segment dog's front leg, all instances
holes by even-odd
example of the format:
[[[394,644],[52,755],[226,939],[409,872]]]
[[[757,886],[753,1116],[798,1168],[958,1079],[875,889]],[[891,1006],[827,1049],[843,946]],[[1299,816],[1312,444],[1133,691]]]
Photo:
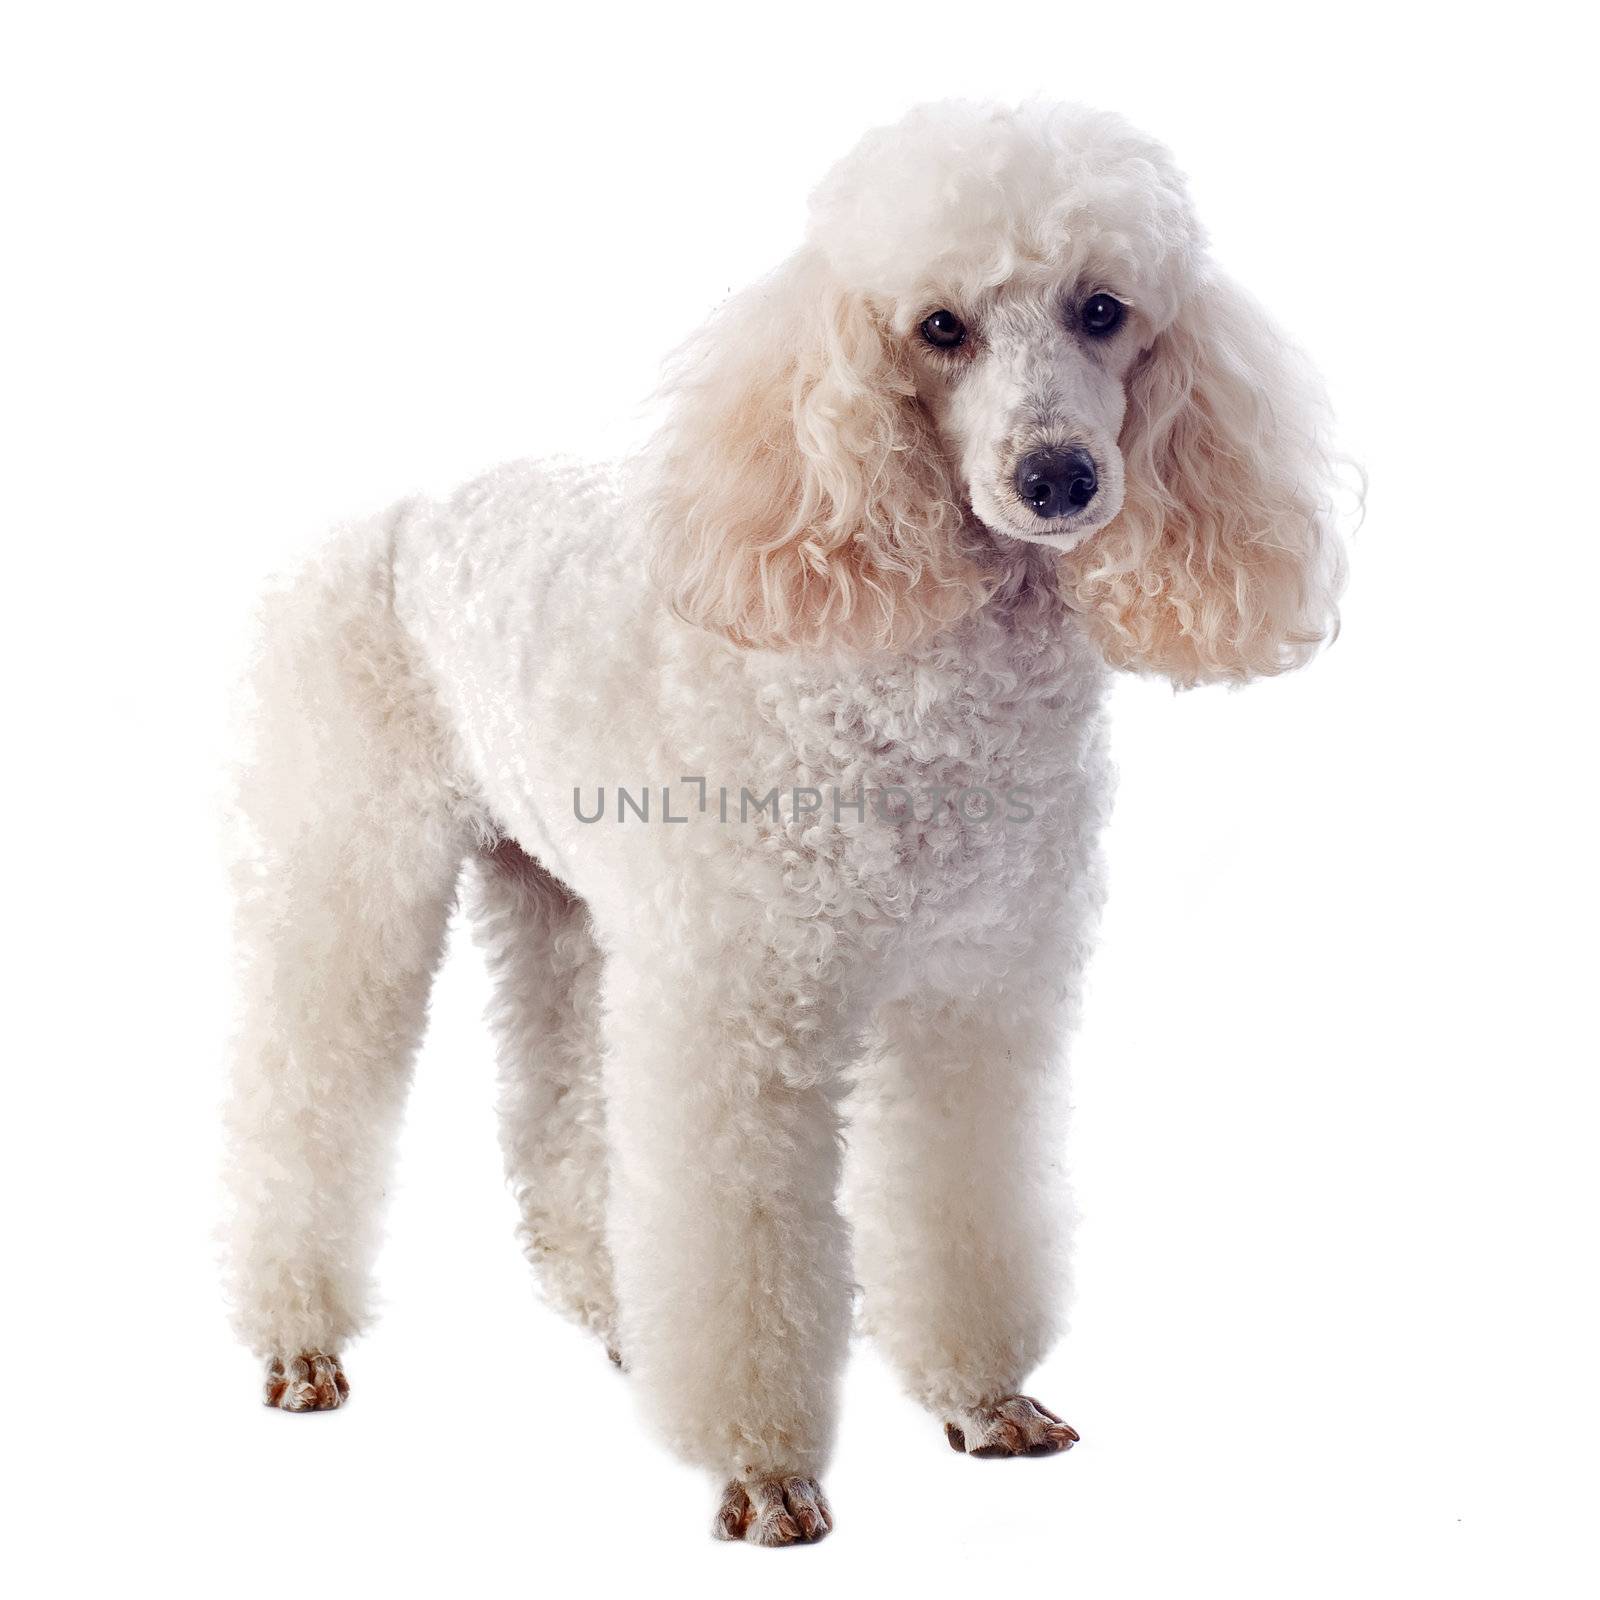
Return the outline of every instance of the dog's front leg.
[[[1071,1447],[1078,1435],[1057,1416],[1018,1391],[1056,1336],[1064,1299],[1062,1144],[1061,1008],[1054,1000],[1030,995],[958,1002],[927,994],[886,1008],[880,1020],[881,1039],[865,1063],[851,1104],[849,1193],[857,1270],[864,1288],[864,1324],[913,1396],[943,1421],[953,1447],[981,1456],[1049,1454]]]
[[[832,1525],[818,1482],[833,1436],[838,1378],[848,1338],[849,1270],[845,1231],[835,1200],[839,1168],[838,1063],[842,1048],[833,1008],[810,984],[774,974],[772,960],[743,949],[644,966],[618,956],[608,969],[606,1089],[611,1161],[610,1239],[619,1290],[622,1357],[649,1413],[681,1456],[714,1472],[727,1486],[715,1530],[722,1537],[776,1545],[820,1538]]]

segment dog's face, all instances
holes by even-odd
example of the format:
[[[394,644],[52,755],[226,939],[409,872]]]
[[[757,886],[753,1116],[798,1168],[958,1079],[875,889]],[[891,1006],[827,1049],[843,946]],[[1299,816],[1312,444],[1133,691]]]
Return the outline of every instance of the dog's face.
[[[1212,267],[1182,178],[1163,148],[1112,116],[1063,108],[953,105],[924,108],[864,139],[813,195],[807,243],[781,270],[734,299],[689,347],[658,449],[659,577],[678,614],[748,647],[899,648],[960,621],[1002,588],[1008,573],[1048,571],[1063,610],[1077,614],[1112,664],[1168,674],[1175,682],[1238,681],[1299,665],[1333,629],[1343,565],[1327,499],[1322,407],[1314,380],[1253,304]]]
[[[1125,379],[1150,338],[1126,289],[1111,278],[1094,275],[1064,279],[1047,276],[964,300],[952,295],[910,313],[911,328],[897,330],[909,350],[918,396],[930,415],[974,515],[994,533],[1067,552],[1080,545],[1117,515],[1124,501],[1124,466],[1118,442],[1126,410]]]

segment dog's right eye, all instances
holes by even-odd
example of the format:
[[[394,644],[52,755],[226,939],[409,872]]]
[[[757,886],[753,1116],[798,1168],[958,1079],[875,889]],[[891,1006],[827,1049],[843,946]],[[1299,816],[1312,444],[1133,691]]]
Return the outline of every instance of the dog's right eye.
[[[942,309],[933,313],[920,324],[920,332],[925,341],[936,348],[955,349],[966,340],[967,332],[965,324],[949,310]]]

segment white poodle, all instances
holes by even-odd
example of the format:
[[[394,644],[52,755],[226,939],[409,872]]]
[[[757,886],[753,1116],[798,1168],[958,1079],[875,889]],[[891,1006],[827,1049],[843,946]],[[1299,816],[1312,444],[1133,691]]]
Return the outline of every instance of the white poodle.
[[[414,499],[348,531],[272,603],[252,714],[257,743],[240,798],[248,842],[239,875],[246,1001],[231,1102],[232,1285],[241,1334],[268,1364],[267,1401],[294,1412],[340,1404],[343,1348],[366,1324],[380,1212],[412,1059],[463,860],[496,979],[506,1158],[526,1246],[555,1301],[601,1337],[674,1447],[726,1483],[717,1532],[767,1545],[814,1540],[832,1526],[821,1490],[856,1284],[863,1324],[954,1446],[976,1455],[1051,1454],[1078,1436],[1020,1389],[1058,1331],[1063,1298],[1060,1107],[1064,1052],[1102,892],[1097,842],[1111,795],[1104,716],[1109,664],[1192,684],[1278,673],[1303,663],[1332,632],[1342,573],[1317,385],[1248,299],[1216,272],[1169,154],[1112,115],[946,103],[869,135],[814,195],[807,241],[784,266],[722,308],[674,367],[666,426],[642,460],[615,469],[506,466],[439,504]]]

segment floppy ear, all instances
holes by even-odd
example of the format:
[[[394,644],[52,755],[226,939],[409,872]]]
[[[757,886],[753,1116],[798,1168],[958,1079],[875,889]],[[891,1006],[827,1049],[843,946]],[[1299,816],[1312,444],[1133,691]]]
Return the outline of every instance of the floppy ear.
[[[957,617],[983,598],[983,581],[961,551],[965,517],[940,444],[915,394],[909,367],[875,310],[840,286],[820,259],[805,251],[777,273],[730,302],[686,348],[667,384],[672,405],[658,443],[654,509],[659,527],[656,576],[679,615],[750,647],[806,646],[839,641],[862,647],[897,645]]]
[[[1130,375],[1121,444],[1126,482],[1124,507],[1106,528],[1065,559],[1067,585],[1112,664],[1166,675],[1180,686],[1276,674],[1303,664],[1337,629],[1337,604],[1345,569],[1329,496],[1331,464],[1322,440],[1325,422],[1318,381],[1244,293],[1214,276],[1191,295]]]

